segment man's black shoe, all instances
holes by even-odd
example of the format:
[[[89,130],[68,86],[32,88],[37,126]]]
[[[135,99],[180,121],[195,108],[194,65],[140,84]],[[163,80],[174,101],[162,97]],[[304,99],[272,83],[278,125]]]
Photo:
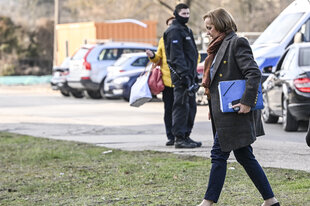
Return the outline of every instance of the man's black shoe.
[[[310,147],[310,128],[308,129],[307,135],[306,135],[306,143],[307,143],[307,145]],[[309,123],[310,124],[310,123]],[[310,126],[309,127],[310,127]]]
[[[195,143],[190,142],[186,139],[182,139],[180,140],[176,140],[175,144],[175,148],[195,148],[197,147]]]
[[[175,140],[171,139],[166,142],[166,146],[173,146],[174,145],[174,141]]]
[[[186,141],[196,144],[196,147],[201,147],[202,145],[202,143],[197,141],[195,141],[189,137],[185,138],[188,140]]]

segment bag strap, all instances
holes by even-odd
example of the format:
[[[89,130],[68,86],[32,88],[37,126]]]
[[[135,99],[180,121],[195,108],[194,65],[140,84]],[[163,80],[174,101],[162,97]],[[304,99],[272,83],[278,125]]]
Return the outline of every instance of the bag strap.
[[[152,71],[153,67],[152,65],[152,69],[151,67],[150,71],[146,71],[146,68],[149,66],[147,65],[144,69],[144,71],[140,73],[139,77],[140,77],[147,73]]]
[[[160,58],[156,63],[152,63],[152,67],[149,72],[150,72],[155,68],[158,66],[161,66],[162,64],[162,59]],[[147,65],[142,73],[141,71],[141,74],[138,76],[140,77],[146,73],[146,68],[148,67]]]
[[[152,63],[152,67],[150,71],[151,71],[157,67],[157,66],[161,66],[162,64],[162,59],[160,58],[156,63]]]

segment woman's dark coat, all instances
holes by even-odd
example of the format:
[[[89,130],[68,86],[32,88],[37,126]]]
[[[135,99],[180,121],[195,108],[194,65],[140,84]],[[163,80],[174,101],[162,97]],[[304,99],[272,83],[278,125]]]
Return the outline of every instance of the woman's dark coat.
[[[251,144],[256,140],[256,136],[264,135],[263,125],[261,120],[260,111],[252,111],[246,114],[239,114],[235,112],[231,113],[222,113],[220,109],[220,102],[219,98],[218,85],[220,81],[246,79],[246,89],[241,99],[241,103],[250,106],[254,106],[256,102],[257,93],[261,78],[261,73],[253,57],[252,51],[248,42],[245,38],[239,37],[233,32],[226,36],[221,45],[217,53],[211,76],[210,91],[211,95],[210,106],[210,110],[212,123],[213,133],[217,132],[221,149],[226,152],[240,148]]]

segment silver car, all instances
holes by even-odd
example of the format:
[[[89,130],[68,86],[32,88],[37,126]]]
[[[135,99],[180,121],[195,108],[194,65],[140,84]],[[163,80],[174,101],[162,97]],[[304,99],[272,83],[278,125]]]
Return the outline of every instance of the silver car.
[[[77,89],[81,91],[86,91],[91,98],[98,99],[102,98],[104,95],[104,81],[108,72],[107,71],[107,67],[113,64],[121,55],[126,53],[145,52],[146,48],[154,51],[158,48],[151,46],[153,45],[139,43],[117,42],[113,42],[100,45],[98,45],[91,49],[85,54],[84,58],[76,61],[71,61],[70,66],[70,72],[67,78],[68,84],[71,87]]]

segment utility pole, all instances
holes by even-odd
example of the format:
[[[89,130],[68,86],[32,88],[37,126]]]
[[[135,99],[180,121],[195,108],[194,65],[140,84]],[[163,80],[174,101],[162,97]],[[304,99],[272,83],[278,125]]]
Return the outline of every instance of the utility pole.
[[[60,15],[59,14],[59,8],[60,8],[59,4],[59,0],[54,0],[54,40],[53,57],[53,65],[56,65],[57,63],[57,41],[56,28],[57,24],[59,24]]]

